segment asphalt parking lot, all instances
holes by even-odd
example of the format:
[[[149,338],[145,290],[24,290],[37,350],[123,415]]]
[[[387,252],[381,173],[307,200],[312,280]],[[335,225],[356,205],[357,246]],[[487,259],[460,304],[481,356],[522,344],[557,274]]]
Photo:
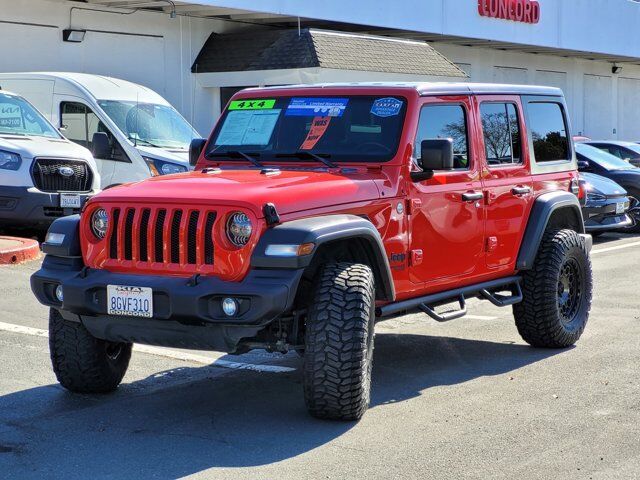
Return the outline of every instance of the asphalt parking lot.
[[[73,395],[59,387],[51,370],[46,337],[47,311],[32,298],[27,281],[39,262],[0,268],[0,478],[171,478],[184,477],[221,479],[384,478],[533,478],[640,479],[640,314],[637,291],[640,280],[640,237],[607,235],[594,246],[595,293],[591,319],[582,340],[573,348],[561,351],[530,349],[518,336],[509,309],[498,309],[487,303],[474,303],[467,318],[440,325],[419,314],[377,324],[371,409],[360,423],[321,422],[307,416],[302,397],[300,359],[292,353],[284,358],[262,352],[236,357],[208,353],[149,348],[135,351],[125,382],[115,394],[105,396]]]

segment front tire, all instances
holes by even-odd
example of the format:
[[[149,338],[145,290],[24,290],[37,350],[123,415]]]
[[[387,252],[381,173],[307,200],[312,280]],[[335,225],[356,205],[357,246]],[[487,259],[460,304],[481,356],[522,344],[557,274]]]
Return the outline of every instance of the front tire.
[[[580,338],[588,322],[592,296],[592,273],[591,264],[584,240],[573,230],[561,230],[547,233],[540,246],[533,268],[523,274],[523,301],[513,307],[516,325],[522,338],[532,346],[550,348],[564,348],[572,345]]]
[[[633,220],[634,224],[619,231],[626,233],[640,233],[640,191],[629,189],[628,192],[631,204],[629,214]]]
[[[81,323],[65,320],[56,309],[50,309],[49,322],[49,340],[51,360],[54,372],[61,385],[72,392],[81,393],[106,393],[116,390],[127,370],[131,355],[132,344],[109,342],[93,337]]]
[[[308,312],[305,336],[304,371],[304,395],[308,410],[315,418],[341,420],[359,420],[369,407],[374,333],[375,304],[374,275],[367,265],[346,263],[331,263],[322,267],[317,277],[317,286]]]

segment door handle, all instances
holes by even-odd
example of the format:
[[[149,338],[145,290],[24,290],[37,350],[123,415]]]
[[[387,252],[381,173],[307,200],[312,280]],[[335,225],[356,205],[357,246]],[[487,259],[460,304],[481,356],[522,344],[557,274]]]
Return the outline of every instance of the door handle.
[[[484,196],[482,192],[468,192],[463,194],[462,195],[461,197],[464,202],[473,202],[481,200],[485,197]]]
[[[519,187],[514,187],[512,190],[512,194],[515,196],[522,196],[527,195],[532,192],[530,187],[522,186],[517,186]]]

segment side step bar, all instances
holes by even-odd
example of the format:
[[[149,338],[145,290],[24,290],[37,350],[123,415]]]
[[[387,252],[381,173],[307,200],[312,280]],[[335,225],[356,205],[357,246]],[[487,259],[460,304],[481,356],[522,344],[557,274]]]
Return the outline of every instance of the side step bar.
[[[447,321],[462,317],[466,314],[465,298],[478,297],[488,300],[495,305],[503,307],[519,303],[522,299],[522,291],[520,285],[521,277],[514,276],[500,279],[429,295],[392,303],[376,308],[376,317],[387,317],[401,312],[419,309],[437,321]],[[437,313],[430,305],[458,299],[461,309],[449,312]],[[498,290],[512,290],[512,296],[499,295],[491,293]]]
[[[439,322],[445,322],[464,317],[466,315],[467,311],[464,295],[461,294],[458,299],[460,307],[460,310],[453,310],[441,313],[436,312],[434,309],[425,304],[420,305],[419,308],[433,319]]]

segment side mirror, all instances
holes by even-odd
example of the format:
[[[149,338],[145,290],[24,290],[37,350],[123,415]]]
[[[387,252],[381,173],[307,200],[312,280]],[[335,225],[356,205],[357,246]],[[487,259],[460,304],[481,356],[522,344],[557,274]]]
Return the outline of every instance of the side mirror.
[[[432,178],[435,171],[442,170],[452,170],[454,167],[454,162],[453,143],[451,139],[430,139],[421,141],[421,157],[419,165],[423,170],[423,172],[416,172],[412,173],[412,180],[418,182]]]
[[[578,160],[577,164],[579,170],[586,170],[590,168],[590,164],[588,161],[582,160]]]
[[[206,139],[197,138],[199,139],[193,139],[190,144],[189,155],[189,160],[190,166],[195,167],[206,143]]]
[[[112,151],[108,136],[105,132],[95,132],[92,138],[92,154],[94,158],[104,159],[112,157],[111,156]]]

